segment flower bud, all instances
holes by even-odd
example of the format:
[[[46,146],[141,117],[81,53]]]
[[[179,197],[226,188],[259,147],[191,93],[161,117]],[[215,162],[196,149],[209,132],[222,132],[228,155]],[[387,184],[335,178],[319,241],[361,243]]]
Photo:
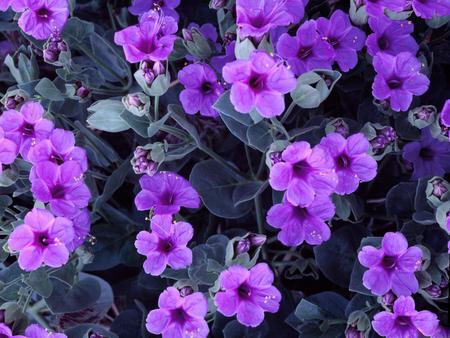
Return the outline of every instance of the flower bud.
[[[449,282],[448,278],[443,275],[441,277],[441,281],[439,285],[439,286],[441,289],[445,289],[448,286]]]
[[[140,117],[145,115],[149,113],[150,107],[150,98],[146,95],[143,93],[132,93],[134,94],[129,94],[126,96],[122,98],[122,102],[127,110],[132,113],[132,114]]]
[[[382,296],[381,299],[381,303],[387,306],[392,306],[395,300],[396,299],[394,294],[390,291],[389,292]]]
[[[449,190],[450,192],[450,185],[447,181],[440,177],[433,177],[428,181],[426,189],[426,193],[427,199],[432,206],[437,207],[445,201],[449,199],[450,195]]]
[[[146,61],[142,61],[139,70],[134,73],[134,76],[139,85],[146,94],[152,96],[162,96],[168,89],[170,85],[170,75],[166,73],[166,69],[164,63],[157,61],[158,62]]]
[[[211,56],[213,52],[213,48],[207,38],[202,34],[200,30],[196,28],[190,29],[182,29],[183,39],[184,37],[183,43],[189,54],[193,56],[198,59],[203,60],[207,59]]]
[[[5,110],[14,109],[18,109],[20,105],[28,99],[28,94],[24,91],[20,89],[16,89],[6,93],[0,101],[4,107]]]
[[[341,134],[343,137],[347,137],[349,134],[349,129],[348,125],[344,120],[340,118],[335,118],[337,119],[334,119],[328,123],[327,124],[325,128],[325,133],[327,134],[335,132]]]
[[[150,151],[139,145],[134,152],[133,157],[130,162],[131,162],[132,167],[135,174],[146,174],[152,177],[156,173],[157,169],[157,164],[151,160],[151,156]]]
[[[349,325],[347,327],[345,331],[345,337],[348,338],[363,338],[365,337],[364,332],[359,331],[356,327]]]
[[[360,310],[356,310],[351,313],[348,317],[347,322],[347,327],[345,331],[345,338],[364,338],[369,331],[371,327],[369,318],[368,318],[367,314]]]
[[[437,207],[435,215],[436,219],[436,220],[439,225],[446,233],[450,235],[450,201],[447,201],[442,203]]]
[[[242,239],[237,243],[236,248],[236,253],[239,255],[243,253],[245,253],[249,251],[251,247],[251,244],[249,239]]]
[[[152,69],[154,74],[157,75],[155,76],[161,75],[166,73],[165,67],[163,63],[159,61],[156,61],[153,65]]]
[[[433,298],[438,298],[440,297],[442,293],[441,289],[438,285],[434,284],[430,286],[426,288],[425,287],[425,291]]]
[[[227,0],[211,0],[209,4],[209,8],[217,10],[220,9],[226,6],[227,2]]]
[[[65,63],[60,61],[60,55],[63,53],[67,53],[70,59],[70,52],[66,43],[63,41],[59,30],[55,30],[50,37],[44,45],[43,55],[44,61],[50,64],[61,66]]]
[[[180,294],[181,297],[185,297],[193,293],[194,293],[194,289],[190,286],[185,286],[183,287],[179,290]]]
[[[262,246],[265,242],[266,240],[266,236],[261,234],[253,233],[248,233],[248,234],[238,241],[236,245],[236,252],[238,255],[244,253],[248,252],[252,249],[255,249]]]
[[[437,110],[434,106],[428,105],[424,106],[423,106],[415,108],[409,111],[408,116],[408,120],[410,124],[420,129],[424,128],[430,125],[434,122],[436,118]]]
[[[105,337],[101,334],[96,332],[92,332],[91,334],[90,332],[89,338],[103,338]]]
[[[383,126],[377,123],[372,123],[368,122],[363,127],[361,131],[366,137],[369,141],[371,148],[370,152],[373,157],[377,160],[382,159],[387,153],[398,150],[396,142],[397,138],[396,132],[392,127],[388,126]]]
[[[91,91],[86,87],[85,87],[81,81],[76,81],[74,85],[75,87],[75,95],[80,98],[82,99],[86,99],[90,97],[91,95]]]
[[[182,31],[182,35],[184,40],[189,41],[193,41],[192,31],[189,29],[183,28]]]
[[[271,161],[272,166],[273,165],[275,164],[283,161],[282,158],[282,152],[273,152],[269,154],[269,157]]]
[[[227,32],[224,34],[223,43],[226,47],[227,46],[231,43],[236,40],[237,36],[235,33],[231,32]]]

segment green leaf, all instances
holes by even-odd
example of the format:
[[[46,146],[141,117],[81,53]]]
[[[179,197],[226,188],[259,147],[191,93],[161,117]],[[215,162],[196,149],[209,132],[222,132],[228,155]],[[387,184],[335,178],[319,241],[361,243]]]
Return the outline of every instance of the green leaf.
[[[233,202],[236,207],[243,203],[251,201],[256,197],[265,191],[268,186],[268,182],[255,181],[251,182],[237,186],[234,190],[233,195]]]
[[[23,281],[28,285],[38,294],[45,298],[49,297],[52,293],[53,289],[53,286],[51,282],[47,273],[43,267],[39,269],[31,272],[28,277]]]
[[[120,116],[125,109],[122,102],[114,100],[107,99],[105,100],[101,100],[96,102],[87,109],[91,114],[87,120],[88,125],[92,128],[104,131],[111,132],[119,132],[124,131],[130,128],[126,121]]]
[[[62,93],[61,92],[55,85],[52,81],[47,78],[44,78],[39,81],[35,88],[35,91],[45,98],[50,100],[53,101],[64,101],[64,98]]]
[[[145,138],[149,136],[147,134],[150,122],[149,121],[147,116],[137,116],[133,114],[127,110],[124,110],[120,115],[123,121],[124,121],[139,135]]]
[[[243,114],[236,111],[233,105],[230,100],[230,91],[226,91],[225,93],[221,95],[214,105],[214,108],[219,111],[221,115],[225,115],[231,118],[244,125],[249,126],[253,125],[254,123],[249,114]]]
[[[173,104],[169,104],[167,108],[170,113],[172,118],[185,130],[188,132],[188,133],[196,143],[198,146],[201,145],[201,140],[197,130],[194,125],[187,121],[185,117],[185,113],[182,107],[178,105]]]

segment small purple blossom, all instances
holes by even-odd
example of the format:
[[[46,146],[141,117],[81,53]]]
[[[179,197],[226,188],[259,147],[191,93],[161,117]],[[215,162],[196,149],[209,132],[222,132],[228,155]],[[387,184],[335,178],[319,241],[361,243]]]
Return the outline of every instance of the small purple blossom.
[[[142,61],[156,61],[165,60],[173,50],[173,46],[176,39],[175,33],[178,29],[177,23],[172,17],[161,15],[154,11],[150,11],[142,16],[138,25],[130,26],[120,31],[115,33],[114,42],[118,45],[123,46],[126,59],[131,63],[136,63]]]
[[[431,336],[431,338],[449,338],[450,336],[450,329],[449,327],[445,327],[440,325],[433,333]]]
[[[333,61],[334,55],[333,47],[328,43],[321,39],[317,31],[316,21],[310,20],[303,23],[298,29],[295,38],[286,33],[282,34],[279,38],[276,47],[279,54],[287,61],[295,75],[300,75],[314,69],[330,69]]]
[[[447,127],[450,127],[450,99],[447,99],[444,105],[440,114],[440,118],[443,125]]]
[[[84,209],[79,210],[75,216],[71,218],[73,225],[74,233],[74,237],[72,241],[66,244],[66,246],[71,252],[73,251],[83,244],[89,233],[91,228],[91,219],[89,210],[86,208],[82,208]]]
[[[204,318],[208,310],[208,303],[203,294],[199,292],[192,293],[184,297],[181,296],[179,291],[173,287],[169,287],[159,295],[158,304],[159,308],[149,312],[146,322],[146,327],[149,332],[155,334],[161,334],[163,338],[186,337],[190,337],[207,338],[209,331],[208,326]]]
[[[25,33],[30,35],[39,40],[45,40],[50,37],[55,30],[61,31],[67,21],[69,14],[69,4],[67,0],[54,0],[50,1],[46,0],[23,0],[24,10],[19,19],[18,23],[20,27]]]
[[[35,175],[32,179],[32,183],[31,190],[35,198],[46,203],[48,202],[52,211],[55,215],[72,218],[78,213],[79,209],[86,207],[91,197],[89,189],[83,182],[83,171],[78,163],[74,161],[69,161],[64,163],[60,166],[50,161],[44,161],[35,165],[34,171]]]
[[[357,190],[360,182],[367,182],[373,179],[377,173],[377,162],[367,153],[369,149],[369,143],[365,136],[360,133],[352,135],[346,139],[341,135],[337,133],[332,133],[321,139],[321,145],[327,150],[333,159],[335,164],[335,168],[338,178],[338,183],[335,189],[336,193],[341,195],[350,194]]]
[[[19,257],[18,262],[20,267],[26,271],[32,271],[37,269],[44,264],[51,267],[59,267],[63,265],[68,261],[69,255],[69,251],[66,244],[71,242],[74,236],[73,223],[68,219],[64,217],[54,217],[48,210],[35,208],[26,214],[23,224],[14,229],[8,240],[8,245],[11,250],[19,251]]]
[[[394,12],[398,12],[402,11],[405,7],[407,3],[406,4],[406,0],[365,0],[366,4],[366,11],[369,16],[379,16],[384,15],[384,13],[385,9],[389,9],[389,10]]]
[[[227,317],[237,315],[237,320],[242,324],[246,326],[255,327],[261,324],[264,319],[264,312],[276,313],[279,308],[279,304],[281,300],[281,293],[273,286],[274,276],[267,263],[259,263],[249,270],[239,265],[234,265],[221,273],[219,277],[219,282],[221,290],[215,296],[214,300],[217,307],[218,311]]]
[[[174,20],[178,22],[179,16],[175,9],[180,4],[180,0],[133,0],[132,5],[128,8],[129,12],[135,15],[142,15],[151,10],[159,12],[160,11],[166,16],[171,16]]]
[[[239,60],[226,64],[223,69],[223,76],[226,82],[232,83],[230,99],[233,105],[237,111],[245,114],[250,113],[253,108],[263,117],[273,117],[282,114],[285,108],[284,95],[294,89],[296,85],[296,81],[294,76],[290,70],[281,62],[275,60],[265,52],[255,51],[251,55],[249,60]]]
[[[211,58],[211,64],[212,66],[217,72],[222,73],[222,69],[226,64],[236,60],[234,49],[235,51],[236,41],[233,40],[228,44],[225,45],[225,53],[224,55],[220,55],[214,56]]]
[[[329,196],[317,195],[313,201],[306,207],[295,206],[286,201],[280,204],[277,204],[271,207],[267,214],[267,223],[273,227],[282,229],[278,234],[278,238],[285,246],[297,246],[301,244],[305,241],[311,245],[319,245],[323,242],[329,239],[331,234],[329,226],[324,222],[330,220],[334,215],[335,211],[335,207]]]
[[[443,141],[433,138],[430,128],[423,128],[420,140],[414,141],[409,143],[404,146],[402,155],[404,159],[413,164],[414,171],[413,169],[412,179],[416,179],[427,176],[442,176],[450,170],[450,146],[449,142]]]
[[[413,246],[408,248],[408,243],[404,235],[398,232],[388,232],[383,236],[381,248],[376,248],[372,246],[364,246],[358,255],[359,262],[365,267],[370,268],[363,274],[363,285],[376,295],[381,296],[391,290],[398,296],[408,296],[418,290],[419,286],[418,281],[414,274],[420,267],[422,262],[422,252],[419,247]]]
[[[322,40],[326,41],[334,50],[334,59],[337,63],[342,71],[346,72],[353,68],[357,65],[358,59],[357,52],[361,50],[364,46],[366,36],[362,30],[351,25],[349,16],[340,10],[336,10],[329,19],[323,17],[317,18],[317,29]]]
[[[368,23],[373,32],[373,33],[368,36],[366,42],[368,54],[374,56],[379,52],[387,53],[394,56],[402,52],[408,52],[414,55],[418,52],[419,46],[411,34],[414,30],[414,25],[411,21],[401,20],[391,20],[385,16],[379,16],[375,17],[370,17]]]
[[[17,144],[12,141],[4,137],[5,135],[3,130],[0,126],[0,174],[2,173],[3,169],[3,164],[10,164],[14,162],[17,156]]]
[[[31,324],[25,331],[26,337],[29,338],[66,338],[68,337],[64,334],[60,333],[54,333],[47,330],[39,325],[35,324]]]
[[[374,97],[380,100],[389,99],[391,109],[395,111],[406,111],[410,106],[414,95],[421,95],[427,91],[429,86],[430,81],[424,74],[420,73],[421,65],[413,54],[407,52],[403,52],[394,56],[384,53],[378,53],[373,60],[373,65],[377,73],[372,86],[372,92]]]
[[[22,105],[20,112],[13,110],[6,110],[0,117],[0,126],[4,129],[5,137],[15,142],[19,149],[20,154],[26,159],[30,150],[30,148],[42,140],[47,139],[54,127],[53,122],[44,118],[43,119],[44,110],[40,103],[29,101]]]
[[[145,272],[158,277],[165,269],[167,265],[176,270],[184,268],[188,266],[192,263],[192,251],[186,247],[188,242],[193,238],[193,228],[189,223],[183,222],[172,222],[172,215],[155,215],[151,220],[151,232],[147,231],[142,231],[138,233],[135,243],[138,253],[147,256],[143,266]]]
[[[318,146],[311,148],[309,143],[304,141],[299,141],[290,145],[283,151],[282,156],[283,162],[276,163],[271,167],[269,182],[272,188],[279,191],[287,190],[285,197],[292,205],[306,207],[314,200],[315,196],[320,194],[329,195],[333,192],[338,182],[337,176],[334,170],[334,162],[324,147]]]
[[[162,171],[152,176],[144,175],[139,181],[142,189],[137,195],[135,199],[135,203],[138,210],[148,210],[152,209],[157,214],[174,214],[178,212],[182,206],[189,208],[198,208],[200,205],[200,199],[198,194],[189,182],[181,176],[175,173]]]
[[[13,334],[10,328],[5,324],[4,323],[0,323],[0,337],[9,338],[27,338],[27,337],[20,335],[13,335]],[[1,0],[0,0],[0,4],[1,4]]]
[[[418,337],[419,335],[423,335],[429,337],[433,334],[437,327],[439,322],[436,315],[429,311],[416,311],[414,299],[411,297],[400,296],[395,302],[393,308],[393,313],[385,311],[376,314],[372,322],[372,326],[379,335],[383,337]]]
[[[214,70],[205,64],[190,64],[179,71],[178,76],[180,83],[184,85],[185,89],[181,91],[179,98],[186,113],[189,114],[194,114],[198,112],[203,116],[217,117],[218,115],[217,111],[213,108],[213,105],[223,91],[223,87],[218,80]]]
[[[436,16],[441,17],[450,15],[450,2],[443,0],[411,0],[413,9],[415,14],[419,17],[426,19],[431,19]]]

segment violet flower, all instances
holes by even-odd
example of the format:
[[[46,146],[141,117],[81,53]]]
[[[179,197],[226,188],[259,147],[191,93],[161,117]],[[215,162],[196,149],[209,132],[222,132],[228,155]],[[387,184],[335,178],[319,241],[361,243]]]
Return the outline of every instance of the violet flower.
[[[44,328],[37,324],[33,324],[29,326],[28,326],[25,332],[27,338],[67,338],[67,336],[66,335],[62,333],[58,333],[50,332]]]
[[[177,289],[173,287],[169,287],[159,295],[158,304],[159,308],[149,312],[146,322],[146,327],[149,332],[155,334],[161,334],[163,338],[186,337],[206,338],[209,332],[209,328],[204,318],[208,310],[208,302],[202,293],[198,292],[192,293],[182,297]]]
[[[152,176],[145,175],[141,177],[139,182],[142,189],[137,195],[135,199],[135,203],[138,210],[148,210],[152,209],[157,214],[174,214],[178,212],[182,206],[189,208],[198,208],[200,205],[200,199],[198,194],[188,181],[177,173],[161,171]]]
[[[192,251],[186,247],[188,243],[193,237],[193,229],[190,223],[184,222],[172,222],[172,215],[155,215],[151,220],[151,232],[147,231],[142,231],[138,233],[135,243],[138,253],[147,256],[143,266],[145,272],[154,276],[159,276],[165,269],[167,265],[176,270],[184,268],[188,266],[192,263]]]
[[[181,91],[179,98],[186,113],[189,114],[194,114],[198,112],[203,116],[218,117],[218,112],[213,107],[213,105],[223,91],[223,87],[218,80],[214,70],[205,64],[190,64],[179,71],[178,76],[180,83],[184,85],[185,89]]]
[[[329,20],[323,17],[317,18],[317,29],[321,38],[328,43],[334,50],[334,59],[337,63],[342,71],[346,72],[355,67],[358,61],[358,56],[357,52],[361,50],[364,46],[366,36],[362,30],[351,25],[349,16],[340,10],[335,10]]]
[[[334,190],[338,182],[337,176],[334,170],[334,161],[323,147],[319,146],[311,148],[308,142],[303,141],[299,141],[288,146],[282,153],[283,162],[279,162],[273,165],[270,172],[269,183],[274,190],[282,191],[287,190],[285,197],[292,205],[305,207],[312,203],[316,195],[330,195]]]
[[[404,235],[399,232],[388,232],[383,236],[381,248],[376,248],[372,246],[364,246],[358,254],[358,261],[365,267],[370,268],[363,274],[363,285],[374,294],[380,296],[384,295],[391,289],[397,296],[408,296],[417,291],[419,287],[418,281],[414,274],[421,266],[423,253],[419,247],[413,246],[408,248],[408,243]]]
[[[425,310],[421,311],[416,311],[414,299],[411,297],[400,296],[394,303],[393,309],[393,313],[385,311],[376,314],[372,323],[373,328],[381,337],[417,337],[420,335],[430,337],[434,332],[438,326],[439,321],[434,313]]]
[[[26,159],[27,159],[30,148],[42,140],[47,139],[54,127],[53,122],[44,118],[43,119],[44,110],[40,103],[30,101],[23,104],[19,112],[15,110],[6,110],[0,117],[0,126],[4,131],[5,137],[15,142],[19,149],[20,154]]]
[[[212,66],[218,73],[222,74],[223,67],[228,63],[232,63],[231,62],[236,60],[234,49],[235,51],[236,41],[231,41],[230,43],[225,46],[225,53],[224,55],[220,55],[214,56],[212,57],[210,62]]]
[[[164,16],[169,16],[173,18],[178,22],[179,16],[175,8],[179,6],[181,0],[133,0],[132,5],[128,8],[129,12],[135,15],[142,15],[151,10],[158,12],[161,11]]]
[[[178,29],[177,23],[172,17],[161,15],[154,11],[150,11],[142,16],[138,25],[130,26],[122,30],[115,33],[114,42],[123,47],[126,59],[131,63],[136,63],[142,61],[155,61],[166,60],[170,53],[172,52],[174,43],[177,37],[174,35]]]
[[[69,4],[67,0],[54,0],[50,1],[46,0],[22,0],[24,5],[24,11],[21,15],[18,22],[20,28],[27,34],[38,40],[47,40],[55,30],[61,31],[67,21],[69,14]],[[16,1],[12,1],[13,4]]]
[[[0,0],[0,11],[7,11],[8,7],[10,7],[11,5],[12,10],[16,12],[22,12],[25,8],[25,4],[23,0]]]
[[[237,320],[242,324],[246,326],[255,327],[261,324],[264,319],[264,312],[277,313],[281,299],[281,293],[273,286],[274,276],[267,263],[259,263],[249,270],[239,265],[233,265],[219,275],[219,283],[221,290],[215,296],[214,300],[218,311],[228,318],[237,314]]]
[[[395,111],[406,111],[410,106],[414,95],[421,95],[427,91],[429,86],[430,81],[424,74],[420,73],[421,65],[413,54],[407,52],[403,52],[394,56],[384,53],[378,53],[373,60],[373,65],[377,73],[372,86],[372,92],[374,97],[380,100],[384,100],[389,99],[391,109]]]
[[[6,135],[5,134],[2,128],[0,126],[0,174],[2,173],[3,169],[3,164],[10,164],[14,162],[17,156],[17,144],[12,141],[4,137]]]
[[[346,139],[341,135],[337,133],[331,133],[322,139],[320,143],[329,153],[333,159],[335,164],[335,170],[338,177],[338,183],[335,189],[336,193],[341,195],[350,194],[357,190],[360,182],[367,182],[372,180],[377,174],[377,162],[367,153],[369,149],[369,143],[365,136],[361,133],[354,134]]]
[[[56,215],[71,218],[75,216],[80,209],[87,206],[91,195],[88,187],[83,182],[83,171],[79,165],[73,161],[66,162],[59,166],[51,161],[44,161],[35,165],[35,175],[32,179],[32,183],[31,190],[35,198],[45,203],[49,202],[52,212]]]
[[[282,34],[279,38],[276,46],[278,54],[285,59],[292,68],[293,73],[297,76],[314,69],[330,69],[333,62],[334,54],[334,48],[328,43],[321,39],[317,31],[316,21],[310,20],[303,23],[298,29],[295,38],[286,33]]]
[[[66,246],[71,252],[76,250],[80,246],[83,244],[90,231],[91,227],[91,219],[89,210],[87,208],[83,208],[77,212],[75,216],[71,218],[73,225],[74,233],[74,237],[72,241],[66,244]]]
[[[24,216],[24,224],[18,226],[10,235],[8,241],[8,245],[11,250],[19,251],[18,263],[21,269],[28,271],[32,271],[37,269],[44,264],[51,267],[59,267],[63,265],[68,261],[69,255],[69,251],[66,244],[72,241],[74,236],[72,221],[64,217],[54,217],[48,210],[34,208]]]
[[[239,112],[247,114],[254,108],[261,116],[270,118],[282,114],[285,107],[284,94],[288,93],[296,87],[296,81],[294,75],[282,62],[276,61],[269,55],[266,52],[256,51],[251,54],[249,60],[239,60],[226,64],[223,69],[223,77],[227,82],[232,84],[230,99],[235,109]]]
[[[319,195],[306,207],[295,206],[286,201],[271,207],[267,214],[267,223],[271,226],[282,230],[278,234],[278,238],[285,246],[297,246],[301,244],[305,241],[311,245],[319,245],[323,242],[329,239],[331,234],[329,226],[324,222],[331,219],[334,215],[335,211],[335,207],[331,200],[328,196]]]
[[[12,331],[11,330],[6,324],[2,323],[0,323],[0,337],[9,338],[27,338],[27,337],[20,335],[13,335]],[[1,2],[1,0],[0,0],[0,4]]]
[[[449,127],[450,127],[450,99],[447,99],[444,105],[440,114],[440,118],[443,125]]]
[[[409,143],[404,146],[402,155],[404,159],[412,163],[414,170],[411,178],[416,179],[427,176],[443,176],[445,173],[450,171],[450,143],[447,141],[440,141],[432,136],[430,128],[423,128],[420,140],[414,141]]]
[[[402,52],[409,52],[414,55],[418,52],[419,47],[414,38],[410,35],[414,30],[414,25],[411,21],[403,20],[391,20],[385,16],[379,16],[375,17],[370,17],[368,21],[373,33],[368,36],[366,42],[368,54],[374,56],[379,52],[387,53],[394,56]]]
[[[443,17],[441,16],[446,16],[450,15],[450,2],[446,0],[411,0],[414,13],[419,17],[426,19],[431,19],[436,16]]]
[[[384,13],[385,9],[389,9],[391,11],[396,12],[400,12],[405,8],[407,3],[406,0],[365,0],[366,4],[366,11],[369,16],[379,16],[384,15]]]

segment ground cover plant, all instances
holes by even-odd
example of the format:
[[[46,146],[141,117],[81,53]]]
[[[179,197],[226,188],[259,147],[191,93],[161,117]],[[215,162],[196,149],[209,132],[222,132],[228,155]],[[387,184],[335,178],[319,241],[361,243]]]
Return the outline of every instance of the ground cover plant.
[[[448,307],[450,208],[450,4],[449,0],[97,0],[0,0],[0,337],[54,338],[235,337],[336,337],[450,338]]]

